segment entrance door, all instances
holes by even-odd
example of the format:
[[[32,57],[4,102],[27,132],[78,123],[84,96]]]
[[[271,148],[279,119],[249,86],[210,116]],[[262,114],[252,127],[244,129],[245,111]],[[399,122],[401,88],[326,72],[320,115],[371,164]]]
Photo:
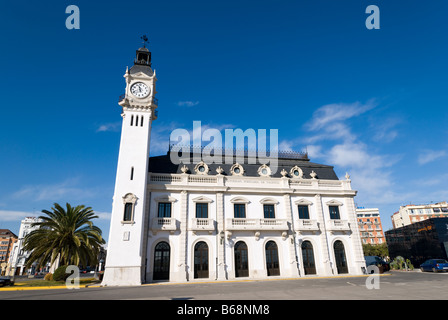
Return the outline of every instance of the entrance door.
[[[247,277],[249,276],[248,267],[248,254],[247,245],[242,241],[240,241],[235,244],[234,250],[235,268],[235,277]]]
[[[161,242],[156,245],[154,255],[154,263],[153,280],[169,280],[170,258],[170,245],[166,242]]]
[[[209,277],[208,256],[208,247],[206,243],[202,241],[196,244],[194,248],[194,278],[207,278]]]
[[[275,276],[280,275],[279,263],[278,254],[278,248],[275,242],[274,241],[270,241],[266,243],[265,251],[266,257],[266,261],[267,275],[270,276]]]
[[[312,274],[316,274],[316,271],[314,258],[313,247],[310,241],[304,241],[301,246],[302,250],[303,265],[304,269],[305,275]]]
[[[334,251],[336,262],[337,270],[338,274],[347,273],[348,273],[347,261],[346,258],[344,246],[342,242],[338,240],[334,244]]]

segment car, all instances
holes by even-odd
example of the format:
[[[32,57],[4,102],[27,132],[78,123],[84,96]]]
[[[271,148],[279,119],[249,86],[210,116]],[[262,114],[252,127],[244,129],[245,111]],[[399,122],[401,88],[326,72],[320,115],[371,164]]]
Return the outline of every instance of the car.
[[[448,271],[448,261],[444,259],[429,259],[420,265],[420,269],[422,272],[427,271],[437,272],[442,271]]]
[[[0,287],[6,286],[9,285],[11,286],[15,284],[14,283],[9,277],[0,277]]]
[[[378,256],[365,256],[366,266],[367,267],[368,267],[372,265],[376,266],[379,268],[379,272],[382,273],[390,270],[390,266],[388,262],[384,261],[383,259]]]

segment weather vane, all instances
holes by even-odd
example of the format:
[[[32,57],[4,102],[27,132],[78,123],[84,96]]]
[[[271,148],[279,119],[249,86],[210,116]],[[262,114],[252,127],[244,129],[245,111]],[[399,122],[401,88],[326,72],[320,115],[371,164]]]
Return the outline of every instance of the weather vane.
[[[146,43],[149,43],[148,39],[146,35],[142,35],[144,36],[141,36],[141,38],[143,41],[143,46],[146,47]]]

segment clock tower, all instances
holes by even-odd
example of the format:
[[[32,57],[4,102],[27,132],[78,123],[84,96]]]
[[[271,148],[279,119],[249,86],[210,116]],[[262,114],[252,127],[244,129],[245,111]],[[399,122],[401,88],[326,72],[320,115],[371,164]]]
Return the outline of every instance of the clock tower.
[[[158,102],[155,97],[156,91],[156,74],[151,67],[151,52],[144,46],[136,51],[136,55],[133,66],[125,72],[124,76],[126,84],[125,93],[120,96],[118,104],[122,107],[122,127],[111,219],[105,272],[102,285],[140,285],[144,279],[145,269],[145,260],[144,253],[147,239],[145,239],[147,221],[146,210],[146,202],[147,174],[150,146],[150,136],[152,123],[157,117]]]

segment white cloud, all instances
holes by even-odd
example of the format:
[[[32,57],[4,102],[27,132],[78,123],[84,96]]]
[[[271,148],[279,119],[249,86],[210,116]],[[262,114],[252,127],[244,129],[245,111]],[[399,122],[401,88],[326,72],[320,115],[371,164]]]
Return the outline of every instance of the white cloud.
[[[110,131],[113,132],[117,132],[120,130],[121,126],[121,122],[117,122],[113,123],[109,123],[100,125],[97,129],[96,132],[106,132]]]
[[[111,212],[106,212],[96,211],[94,210],[96,216],[97,214],[98,218],[98,219],[103,220],[110,221],[111,216]]]
[[[78,179],[69,179],[60,183],[51,184],[43,185],[45,184],[23,186],[20,190],[13,193],[12,196],[14,199],[18,199],[38,201],[59,201],[64,200],[69,197],[71,199],[80,199],[91,198],[95,196],[95,193],[82,187],[76,186],[79,184]]]
[[[441,150],[437,151],[433,150],[423,150],[419,155],[417,160],[420,165],[423,165],[436,160],[443,157],[447,155],[446,151]]]
[[[181,106],[191,107],[195,106],[199,104],[199,101],[179,101],[177,104],[177,105],[183,107]]]
[[[362,104],[359,102],[349,104],[345,103],[338,103],[325,105],[321,107],[314,112],[313,117],[310,122],[306,123],[306,128],[311,131],[314,131],[322,129],[326,129],[327,125],[331,125],[330,126],[336,122],[344,121],[351,118],[362,114],[376,107],[372,99],[365,104]],[[333,127],[330,131],[334,131]]]
[[[18,221],[23,219],[26,217],[36,217],[40,215],[40,213],[36,213],[24,211],[18,211],[4,210],[0,210],[0,221]]]

